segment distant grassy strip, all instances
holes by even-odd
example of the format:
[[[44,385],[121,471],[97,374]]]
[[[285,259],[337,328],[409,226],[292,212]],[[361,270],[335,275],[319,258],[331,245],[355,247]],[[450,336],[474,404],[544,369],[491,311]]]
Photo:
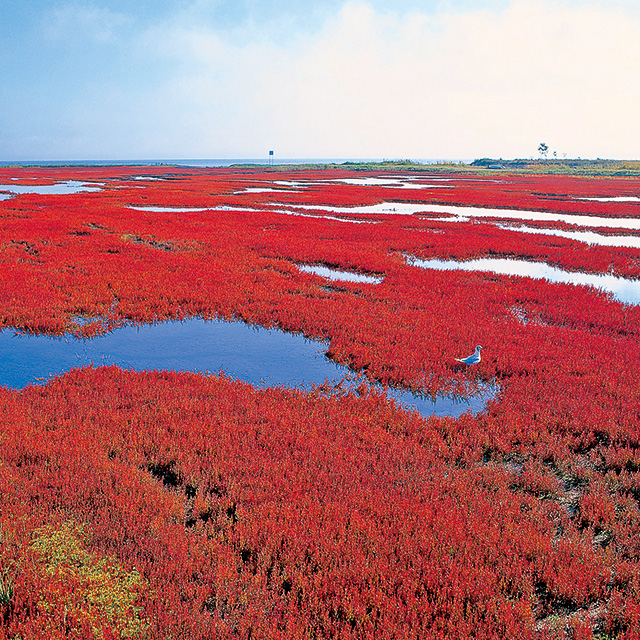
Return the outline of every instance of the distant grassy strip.
[[[417,171],[469,173],[490,175],[508,172],[522,174],[572,175],[579,176],[640,176],[640,161],[630,160],[588,160],[574,159],[552,160],[517,159],[513,160],[499,160],[483,158],[470,163],[452,162],[421,163],[407,160],[372,162],[358,162],[303,164],[283,164],[263,167],[267,170],[280,171],[339,169],[348,169],[356,171]],[[250,164],[231,165],[235,168],[247,168],[257,166]]]
[[[220,169],[229,168],[238,169],[257,168],[277,172],[288,171],[337,169],[359,171],[421,171],[454,173],[470,173],[484,175],[493,175],[507,172],[521,174],[592,176],[640,176],[640,160],[536,159],[517,159],[509,160],[482,158],[469,163],[458,161],[446,161],[427,163],[410,160],[390,160],[365,162],[321,163],[280,164],[269,165],[252,163],[231,164],[227,167],[208,167]],[[188,168],[188,165],[160,162],[122,163],[106,161],[102,164],[59,164],[53,165],[33,163],[32,164],[0,163],[0,168],[18,167],[23,168],[39,168],[54,169],[92,167],[115,168],[130,167],[163,167]]]

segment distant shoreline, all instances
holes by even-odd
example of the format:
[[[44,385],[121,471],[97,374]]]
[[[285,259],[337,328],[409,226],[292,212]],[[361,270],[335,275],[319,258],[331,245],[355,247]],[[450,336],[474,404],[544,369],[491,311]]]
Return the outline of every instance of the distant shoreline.
[[[333,159],[278,159],[271,163],[264,159],[219,159],[88,161],[0,161],[0,167],[5,168],[133,167],[227,168],[258,168],[277,171],[339,169],[346,169],[356,171],[442,171],[462,173],[470,172],[491,174],[508,172],[513,173],[529,173],[558,175],[629,176],[640,176],[640,160],[582,159],[501,159],[485,158],[473,160],[371,160],[365,159],[347,160]]]
[[[427,166],[443,164],[469,164],[473,161],[467,158],[463,159],[426,159],[422,158],[414,160],[406,159],[360,158],[342,158],[330,157],[328,158],[266,158],[186,158],[180,159],[172,158],[150,159],[87,160],[0,160],[0,166],[39,166],[48,167],[89,166],[170,166],[203,167],[258,166],[277,166],[281,165],[290,166],[310,166],[365,164],[414,163]]]

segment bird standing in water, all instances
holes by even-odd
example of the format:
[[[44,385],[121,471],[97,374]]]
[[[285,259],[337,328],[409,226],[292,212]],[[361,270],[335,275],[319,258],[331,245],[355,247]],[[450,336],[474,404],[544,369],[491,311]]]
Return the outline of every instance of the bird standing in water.
[[[465,358],[459,359],[460,358],[455,358],[456,361],[467,365],[471,365],[479,363],[481,361],[481,357],[480,352],[483,347],[479,345],[475,347],[475,353]]]

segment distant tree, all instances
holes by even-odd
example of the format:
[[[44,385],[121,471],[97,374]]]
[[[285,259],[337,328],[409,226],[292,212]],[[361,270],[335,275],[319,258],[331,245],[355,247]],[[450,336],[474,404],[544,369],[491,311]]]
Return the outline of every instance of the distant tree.
[[[540,155],[540,156],[546,158],[548,154],[548,149],[549,151],[548,145],[543,142],[539,144],[538,151]]]

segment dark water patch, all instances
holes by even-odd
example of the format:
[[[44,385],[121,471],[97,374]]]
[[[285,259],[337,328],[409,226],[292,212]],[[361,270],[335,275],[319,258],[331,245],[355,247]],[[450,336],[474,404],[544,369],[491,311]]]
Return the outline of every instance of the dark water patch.
[[[207,321],[197,318],[182,322],[170,321],[149,325],[121,327],[108,334],[88,340],[68,336],[60,338],[18,334],[8,328],[0,332],[0,384],[12,388],[22,388],[30,384],[45,383],[52,377],[78,367],[112,365],[134,370],[163,370],[218,373],[223,372],[230,377],[261,387],[274,386],[301,387],[308,389],[313,385],[330,384],[350,388],[360,382],[348,368],[336,364],[325,356],[328,344],[278,330],[252,326],[241,322]],[[498,390],[494,387],[484,387],[480,393],[467,399],[439,395],[434,400],[397,389],[387,390],[388,395],[406,408],[416,410],[425,417],[433,415],[457,417],[470,410],[475,413],[481,411]]]

